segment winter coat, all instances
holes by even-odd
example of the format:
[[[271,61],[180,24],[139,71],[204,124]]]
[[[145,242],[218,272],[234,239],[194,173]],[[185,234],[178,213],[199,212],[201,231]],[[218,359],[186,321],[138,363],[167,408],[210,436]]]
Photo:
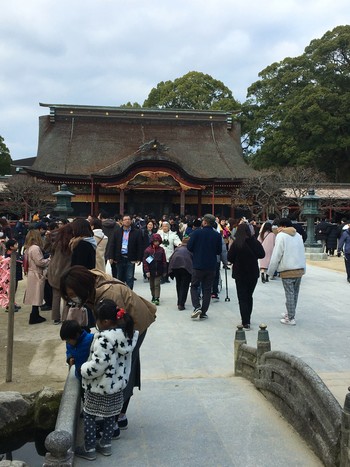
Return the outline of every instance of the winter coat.
[[[96,240],[92,237],[73,237],[70,242],[70,246],[72,250],[71,266],[78,265],[84,266],[88,269],[92,269],[96,267]]]
[[[304,246],[302,238],[293,227],[285,227],[277,233],[275,244],[270,263],[267,273],[272,276],[276,270],[281,273],[281,277],[300,277],[305,273],[306,267],[306,263]]]
[[[120,228],[119,223],[118,225],[114,219],[104,219],[102,222],[102,230],[104,234],[108,237],[108,240],[105,253],[105,259],[106,261],[109,257],[109,251],[111,240],[111,239],[116,233]]]
[[[152,229],[152,231],[151,232],[146,229],[148,228],[145,228],[141,229],[141,232],[143,244],[143,251],[150,245],[151,241],[151,236],[158,231],[156,230],[158,229]]]
[[[202,228],[194,230],[189,239],[187,246],[188,250],[193,253],[193,268],[200,270],[216,270],[217,264],[217,255],[221,255],[222,249],[222,240],[220,234],[210,226],[206,226]]]
[[[96,277],[94,302],[90,304],[92,308],[96,308],[100,300],[105,299],[110,299],[114,301],[118,307],[124,308],[131,316],[134,321],[134,328],[138,330],[142,334],[155,320],[157,307],[142,297],[137,294],[122,282],[96,269],[90,270]]]
[[[228,261],[232,263],[232,276],[234,279],[245,280],[251,280],[259,277],[258,259],[264,258],[265,254],[264,249],[260,242],[253,236],[247,238],[242,247],[238,247],[236,242],[233,242],[228,252]]]
[[[331,224],[327,227],[326,232],[326,248],[329,249],[335,249],[337,248],[338,238],[338,225],[336,224]]]
[[[95,393],[104,395],[117,393],[125,388],[128,382],[131,368],[131,361],[132,351],[136,345],[139,333],[135,331],[132,339],[127,338],[122,329],[116,328],[101,331],[96,333],[91,346],[90,359],[81,366],[82,385],[84,389]]]
[[[66,342],[66,360],[68,364],[71,358],[74,358],[75,370],[75,375],[80,381],[81,379],[80,369],[83,363],[85,363],[88,359],[90,352],[91,343],[92,343],[94,335],[83,330],[77,341],[76,345],[72,345]]]
[[[259,262],[260,269],[268,269],[270,262],[272,254],[274,248],[276,235],[272,232],[265,231],[263,240],[259,234],[258,240],[262,245],[265,252],[265,257],[260,259]]]
[[[96,240],[96,269],[100,269],[101,271],[105,271],[105,252],[107,247],[108,241],[108,237],[104,234],[102,229],[94,229],[93,231],[95,242]]]
[[[188,273],[192,275],[193,266],[192,253],[188,250],[187,245],[182,244],[176,248],[174,252],[171,256],[169,260],[169,264],[168,271],[170,277],[174,277],[173,271],[179,269],[185,269]]]
[[[330,224],[329,223],[325,221],[322,221],[315,225],[315,234],[316,240],[325,240],[326,238],[326,230]]]
[[[169,262],[170,257],[173,253],[176,247],[181,244],[181,240],[177,233],[170,230],[169,231],[165,233],[163,230],[159,230],[157,233],[161,236],[162,240],[162,248],[164,248],[166,257],[166,261]]]
[[[69,249],[63,253],[60,249],[58,244],[52,253],[50,261],[48,268],[47,278],[49,283],[52,287],[56,289],[60,289],[60,279],[63,272],[71,266],[72,251]]]
[[[141,231],[137,229],[132,225],[129,233],[128,244],[128,251],[127,255],[128,261],[133,262],[131,261],[141,262],[143,257],[143,244],[142,240]],[[111,237],[110,242],[108,254],[108,259],[112,259],[117,262],[122,259],[122,251],[121,253],[124,229],[121,228]]]
[[[350,254],[350,229],[345,229],[347,230],[344,230],[339,241],[338,246],[338,251],[339,253],[342,249],[343,250],[345,254]]]
[[[14,228],[14,238],[18,240],[19,241],[24,241],[26,235],[28,230],[24,222],[18,221],[17,222]]]
[[[153,243],[146,248],[144,252],[143,263],[144,272],[149,273],[153,277],[157,277],[161,276],[167,272],[166,263],[166,258],[164,249],[160,246],[154,247]],[[150,263],[146,260],[153,256],[153,259]]]
[[[44,259],[43,253],[41,249],[38,245],[31,245],[26,252],[28,260],[28,266],[27,285],[24,297],[23,303],[27,305],[41,306],[43,304],[44,294],[44,289],[46,277],[46,269],[50,261],[49,259]]]

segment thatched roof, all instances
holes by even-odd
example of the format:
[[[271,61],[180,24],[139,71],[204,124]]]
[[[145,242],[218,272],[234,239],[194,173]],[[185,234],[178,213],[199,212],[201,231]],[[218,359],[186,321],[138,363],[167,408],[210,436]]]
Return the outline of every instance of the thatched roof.
[[[165,110],[125,109],[109,107],[75,106],[40,104],[50,108],[50,115],[39,117],[39,140],[37,158],[29,172],[40,177],[88,179],[93,176],[96,181],[110,181],[125,178],[130,170],[136,168],[168,168],[179,172],[184,178],[200,183],[240,180],[254,176],[254,171],[243,161],[240,139],[240,125],[232,121],[226,112],[209,112]]]

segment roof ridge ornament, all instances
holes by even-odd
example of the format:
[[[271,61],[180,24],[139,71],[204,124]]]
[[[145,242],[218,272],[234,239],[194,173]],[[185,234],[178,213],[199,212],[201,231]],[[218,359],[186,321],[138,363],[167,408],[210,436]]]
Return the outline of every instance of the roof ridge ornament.
[[[160,152],[169,150],[169,146],[168,148],[165,144],[160,143],[157,139],[158,138],[154,138],[154,139],[146,143],[145,143],[139,147],[139,152],[144,153],[151,151],[158,151]]]

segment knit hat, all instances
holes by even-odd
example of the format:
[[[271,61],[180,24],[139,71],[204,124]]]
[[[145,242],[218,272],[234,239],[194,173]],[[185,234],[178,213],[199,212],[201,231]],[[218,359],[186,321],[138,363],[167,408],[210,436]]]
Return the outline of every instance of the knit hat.
[[[162,238],[159,234],[155,233],[156,234],[152,234],[150,241],[152,244],[154,241],[158,241],[160,245],[162,242]]]

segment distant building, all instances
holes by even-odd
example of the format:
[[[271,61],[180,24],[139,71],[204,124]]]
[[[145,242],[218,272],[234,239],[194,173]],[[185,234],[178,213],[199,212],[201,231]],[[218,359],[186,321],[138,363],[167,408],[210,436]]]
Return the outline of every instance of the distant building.
[[[26,171],[37,178],[58,185],[65,183],[76,195],[73,201],[76,215],[95,213],[102,209],[115,213],[153,213],[157,216],[173,212],[200,215],[207,211],[234,216],[238,200],[233,199],[234,188],[243,183],[245,179],[253,177],[255,173],[245,162],[242,155],[239,124],[232,120],[232,115],[221,111],[193,111],[171,110],[129,109],[109,107],[39,104],[50,109],[50,114],[39,117],[39,137],[37,157],[31,167],[26,167]]]

